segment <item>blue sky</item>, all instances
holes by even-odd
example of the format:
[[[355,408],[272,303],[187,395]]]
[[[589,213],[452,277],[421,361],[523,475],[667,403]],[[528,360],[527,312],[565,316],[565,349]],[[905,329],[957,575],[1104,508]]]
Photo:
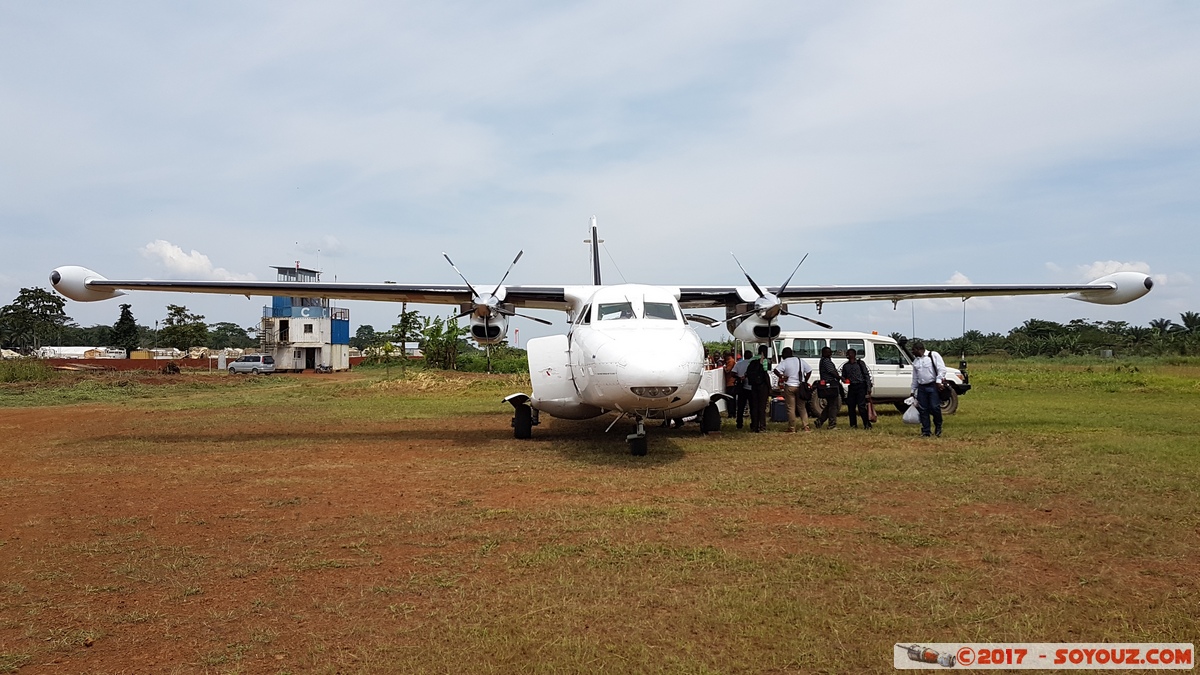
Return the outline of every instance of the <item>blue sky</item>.
[[[112,278],[271,278],[271,264],[319,265],[331,281],[456,282],[442,250],[478,285],[494,284],[518,249],[526,250],[512,283],[585,283],[589,277],[584,239],[589,216],[599,217],[608,280],[677,284],[742,283],[731,250],[761,283],[779,284],[806,252],[800,283],[936,283],[959,278],[981,283],[1082,281],[1118,268],[1146,271],[1158,281],[1151,295],[1128,306],[1104,307],[1055,298],[970,300],[967,328],[1004,331],[1029,318],[1147,321],[1200,309],[1196,291],[1200,160],[1200,4],[1179,2],[1076,3],[512,2],[478,3],[25,3],[0,0],[0,302],[9,302],[23,286],[42,285],[53,266],[80,263]],[[824,317],[839,328],[905,332],[937,337],[956,336],[964,321],[959,301],[826,305]],[[212,320],[254,324],[265,300],[142,293],[128,297],[141,324],[163,318],[166,303],[182,303]],[[354,324],[391,325],[399,306],[348,302]],[[118,303],[68,304],[68,313],[83,325],[115,322]],[[548,330],[517,318],[522,340]]]

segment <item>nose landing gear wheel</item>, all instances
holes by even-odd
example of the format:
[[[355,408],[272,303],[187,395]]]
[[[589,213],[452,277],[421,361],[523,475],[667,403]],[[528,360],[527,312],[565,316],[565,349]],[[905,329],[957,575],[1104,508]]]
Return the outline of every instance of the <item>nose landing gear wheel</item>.
[[[648,450],[648,446],[644,422],[643,418],[638,418],[636,422],[636,432],[627,436],[627,441],[630,448],[631,455],[636,456],[645,456]]]

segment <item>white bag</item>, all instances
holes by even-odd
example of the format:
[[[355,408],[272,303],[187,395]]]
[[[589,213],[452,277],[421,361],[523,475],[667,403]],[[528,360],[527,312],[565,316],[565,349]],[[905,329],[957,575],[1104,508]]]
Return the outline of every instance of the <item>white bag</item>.
[[[913,404],[907,409],[903,415],[903,423],[915,425],[920,424],[918,405]]]

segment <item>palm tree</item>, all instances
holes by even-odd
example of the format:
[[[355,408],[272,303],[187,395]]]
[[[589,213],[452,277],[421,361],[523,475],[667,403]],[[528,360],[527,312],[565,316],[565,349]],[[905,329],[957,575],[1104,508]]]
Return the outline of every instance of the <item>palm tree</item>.
[[[1182,325],[1185,331],[1196,332],[1200,327],[1200,313],[1189,311],[1180,314]]]
[[[1171,320],[1164,318],[1159,318],[1149,322],[1150,327],[1156,331],[1159,336],[1165,336],[1169,333],[1174,332],[1181,328]]]

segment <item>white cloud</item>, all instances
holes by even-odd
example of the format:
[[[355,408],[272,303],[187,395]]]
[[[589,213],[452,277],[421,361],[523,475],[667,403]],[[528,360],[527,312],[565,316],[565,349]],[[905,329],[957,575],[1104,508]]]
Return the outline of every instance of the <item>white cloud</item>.
[[[1089,282],[1103,276],[1118,272],[1137,272],[1150,275],[1156,284],[1161,286],[1170,285],[1189,285],[1191,281],[1190,277],[1185,273],[1165,274],[1151,274],[1149,264],[1145,262],[1124,262],[1110,260],[1106,261],[1097,261],[1090,264],[1077,266],[1080,280]]]
[[[181,247],[161,239],[147,244],[139,250],[143,257],[154,260],[164,267],[170,275],[191,279],[206,280],[247,281],[257,279],[253,274],[239,274],[220,267],[215,267],[208,256],[193,249],[190,253],[185,253]]]
[[[1078,275],[1082,281],[1091,281],[1103,276],[1119,272],[1137,272],[1145,274],[1150,274],[1150,267],[1148,263],[1142,262],[1123,262],[1112,260],[1106,261],[1097,261],[1090,264],[1077,266]]]

